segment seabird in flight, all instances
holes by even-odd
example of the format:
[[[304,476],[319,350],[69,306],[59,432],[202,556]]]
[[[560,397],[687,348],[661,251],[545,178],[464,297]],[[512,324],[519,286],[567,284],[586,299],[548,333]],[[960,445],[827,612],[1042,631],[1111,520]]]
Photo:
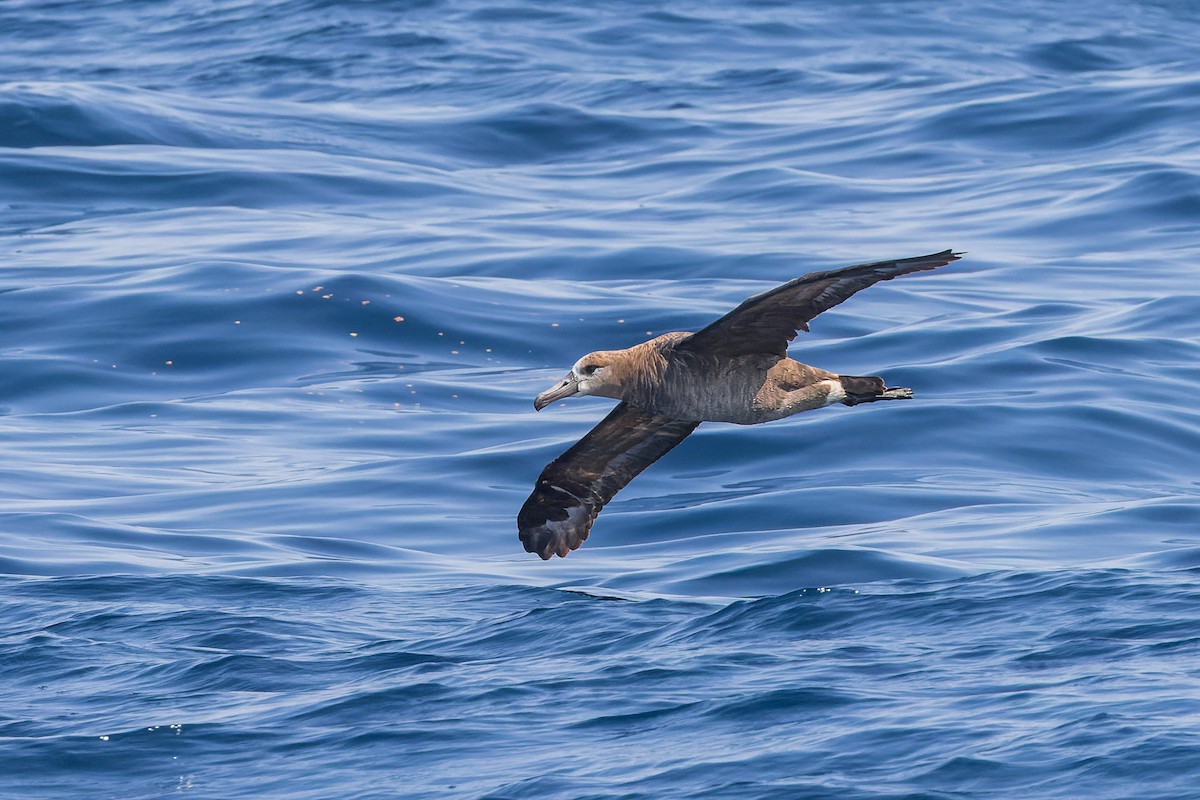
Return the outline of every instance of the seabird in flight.
[[[696,333],[670,332],[624,350],[595,351],[579,359],[562,380],[534,399],[535,409],[575,394],[609,397],[620,401],[613,411],[575,445],[545,467],[518,515],[519,536],[526,550],[548,560],[553,555],[564,557],[582,544],[602,507],[635,476],[682,441],[704,420],[754,425],[840,402],[846,405],[912,398],[912,389],[887,387],[882,378],[839,375],[787,358],[787,345],[813,318],[873,284],[913,272],[931,270],[957,260],[962,255],[948,250],[927,256],[871,263],[810,273],[747,300],[732,311]]]

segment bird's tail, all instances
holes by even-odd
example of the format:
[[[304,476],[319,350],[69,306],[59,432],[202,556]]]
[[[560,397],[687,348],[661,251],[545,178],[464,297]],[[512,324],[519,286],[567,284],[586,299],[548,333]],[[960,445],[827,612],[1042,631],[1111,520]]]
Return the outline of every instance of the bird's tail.
[[[859,404],[881,400],[911,399],[913,395],[912,389],[887,387],[881,377],[865,377],[840,375],[838,378],[845,392],[845,397],[842,401],[845,405],[852,406]]]

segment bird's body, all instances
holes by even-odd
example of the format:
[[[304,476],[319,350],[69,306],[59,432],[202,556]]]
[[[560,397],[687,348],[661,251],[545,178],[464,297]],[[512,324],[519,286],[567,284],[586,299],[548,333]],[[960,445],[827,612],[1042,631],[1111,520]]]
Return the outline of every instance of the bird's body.
[[[677,346],[693,334],[673,331],[624,350],[595,352],[588,357],[605,363],[606,378],[588,393],[622,400],[656,415],[682,420],[754,424],[774,420],[839,401],[837,387],[832,383],[840,376],[787,358],[777,359],[769,356],[745,355],[723,358],[677,350]]]
[[[911,398],[912,390],[886,387],[882,378],[840,375],[795,361],[786,355],[787,343],[818,314],[873,283],[912,272],[933,269],[957,259],[959,254],[946,251],[928,256],[860,265],[807,275],[751,298],[698,333],[668,333],[622,350],[597,351],[582,357],[560,383],[539,395],[533,403],[537,409],[575,393],[608,397],[622,402],[582,440],[546,467],[517,518],[524,547],[546,559],[555,554],[564,556],[583,542],[602,506],[644,468],[667,452],[704,421],[758,424],[836,403],[850,404]]]

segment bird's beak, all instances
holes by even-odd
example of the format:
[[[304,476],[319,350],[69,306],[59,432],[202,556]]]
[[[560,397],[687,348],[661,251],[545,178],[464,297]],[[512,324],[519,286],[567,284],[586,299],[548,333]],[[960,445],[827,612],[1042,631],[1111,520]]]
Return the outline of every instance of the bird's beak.
[[[553,402],[578,393],[579,389],[577,380],[572,373],[568,373],[564,379],[554,386],[538,395],[534,400],[534,408],[539,411]]]

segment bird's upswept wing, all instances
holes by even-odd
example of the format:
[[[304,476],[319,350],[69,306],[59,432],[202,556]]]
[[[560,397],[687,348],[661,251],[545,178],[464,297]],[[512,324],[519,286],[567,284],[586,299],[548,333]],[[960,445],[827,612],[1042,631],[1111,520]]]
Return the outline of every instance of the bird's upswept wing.
[[[637,475],[688,436],[699,423],[657,416],[622,402],[581,440],[544,468],[533,491],[518,513],[519,535],[526,551],[536,553],[544,560],[554,555],[565,556],[585,540],[596,517],[605,504]]]
[[[808,322],[819,314],[846,300],[854,294],[880,281],[919,271],[931,270],[957,260],[961,254],[947,251],[914,258],[869,263],[807,274],[766,292],[753,296],[724,316],[678,344],[675,351],[722,357],[763,355],[785,358],[788,344],[798,330],[808,330]]]

